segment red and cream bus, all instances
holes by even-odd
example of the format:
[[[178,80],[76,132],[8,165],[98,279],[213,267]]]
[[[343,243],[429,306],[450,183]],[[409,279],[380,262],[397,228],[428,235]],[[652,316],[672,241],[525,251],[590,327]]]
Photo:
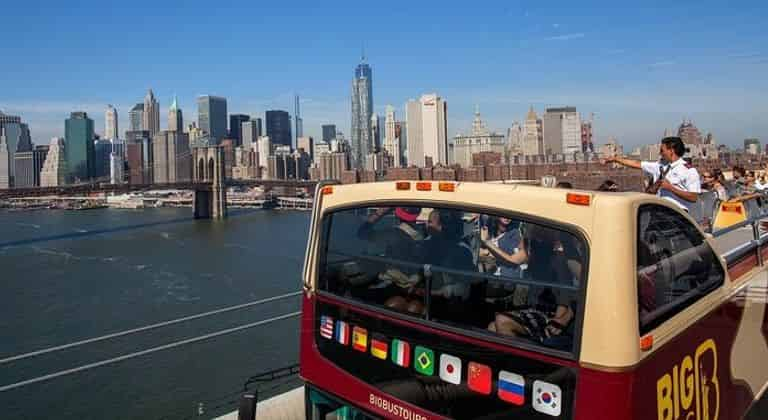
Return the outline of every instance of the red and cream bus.
[[[716,420],[768,418],[763,397],[768,379],[768,312],[766,306],[768,280],[763,264],[768,248],[756,221],[748,220],[712,234],[703,232],[690,216],[672,204],[649,195],[634,193],[600,193],[517,185],[403,181],[318,187],[303,272],[304,290],[301,327],[301,375],[305,382],[307,419],[601,419]]]

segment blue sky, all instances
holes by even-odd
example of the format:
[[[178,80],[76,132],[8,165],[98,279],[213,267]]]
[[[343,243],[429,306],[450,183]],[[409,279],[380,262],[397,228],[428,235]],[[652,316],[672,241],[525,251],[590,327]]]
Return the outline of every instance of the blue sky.
[[[697,1],[651,2],[628,6],[621,2],[419,1],[359,2],[231,2],[224,1],[148,2],[136,0],[113,4],[93,1],[68,2],[38,1],[6,2],[0,27],[1,86],[0,111],[21,115],[30,125],[36,143],[63,133],[64,120],[72,110],[87,110],[96,121],[97,133],[102,131],[106,103],[118,106],[122,132],[127,126],[127,112],[151,87],[161,102],[161,125],[165,128],[167,108],[173,95],[177,94],[187,122],[196,118],[195,97],[203,93],[227,96],[230,112],[257,114],[272,108],[292,110],[292,93],[301,94],[305,132],[318,137],[322,123],[336,123],[344,133],[349,131],[351,79],[363,45],[373,70],[375,111],[383,115],[386,104],[393,104],[401,117],[404,101],[434,90],[449,103],[449,134],[469,130],[476,103],[490,127],[503,132],[514,120],[521,120],[531,104],[541,113],[546,106],[574,105],[586,116],[595,112],[598,144],[615,135],[627,147],[651,142],[687,117],[704,131],[712,131],[720,142],[734,145],[753,135],[768,142],[768,7],[764,1],[741,2],[727,7],[725,2]]]

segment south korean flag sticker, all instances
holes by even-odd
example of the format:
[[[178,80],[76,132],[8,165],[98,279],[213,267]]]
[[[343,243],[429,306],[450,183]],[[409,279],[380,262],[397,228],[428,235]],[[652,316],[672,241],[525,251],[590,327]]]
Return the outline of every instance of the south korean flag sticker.
[[[558,416],[561,414],[562,398],[562,392],[559,386],[542,381],[537,380],[533,382],[533,395],[532,400],[533,408],[537,411],[552,416]]]

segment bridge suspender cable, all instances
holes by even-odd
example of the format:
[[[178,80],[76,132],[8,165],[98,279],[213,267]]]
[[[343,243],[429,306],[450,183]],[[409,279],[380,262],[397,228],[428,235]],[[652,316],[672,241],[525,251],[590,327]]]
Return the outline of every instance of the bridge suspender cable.
[[[287,298],[299,295],[300,291],[289,293],[245,303],[214,310],[189,316],[161,322],[132,329],[83,340],[30,352],[0,359],[0,364],[3,364],[24,359],[79,346],[146,331],[179,323],[246,308]]]
[[[263,320],[195,337],[131,353],[89,364],[83,365],[73,368],[64,370],[22,381],[6,385],[0,386],[0,392],[4,392],[32,384],[45,381],[107,365],[149,354],[156,352],[210,339],[216,337],[236,332],[292,317],[298,316],[302,313],[298,311]]]

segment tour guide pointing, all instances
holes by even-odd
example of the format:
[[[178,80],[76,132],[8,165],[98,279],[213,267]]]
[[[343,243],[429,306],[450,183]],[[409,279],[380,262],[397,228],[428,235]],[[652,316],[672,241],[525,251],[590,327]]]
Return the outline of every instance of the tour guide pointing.
[[[656,189],[651,192],[664,199],[671,201],[683,209],[688,211],[691,204],[696,202],[701,190],[700,176],[697,170],[682,159],[686,149],[681,137],[665,137],[661,142],[659,156],[660,154],[660,162],[638,161],[621,157],[606,158],[605,163],[615,162],[625,166],[642,170],[653,177],[653,182]]]

